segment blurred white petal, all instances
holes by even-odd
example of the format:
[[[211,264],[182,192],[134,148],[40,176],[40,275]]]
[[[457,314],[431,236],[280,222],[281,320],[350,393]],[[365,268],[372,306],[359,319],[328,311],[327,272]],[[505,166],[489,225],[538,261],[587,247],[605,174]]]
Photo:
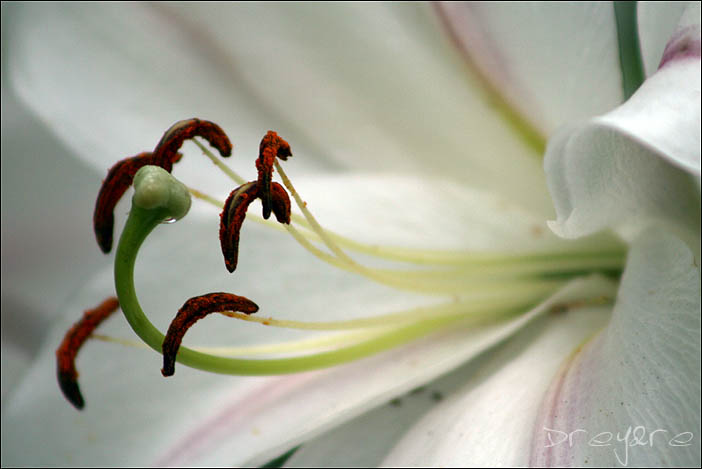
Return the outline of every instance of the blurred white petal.
[[[535,145],[518,133],[501,98],[505,98],[538,133],[550,135],[557,126],[608,111],[622,100],[612,5],[444,5],[439,8],[473,67],[452,46],[430,6],[413,4],[335,4],[323,9],[308,4],[42,5],[3,5],[3,40],[8,36],[10,76],[20,95],[84,161],[103,172],[118,158],[151,149],[169,123],[192,115],[218,121],[236,144],[232,165],[248,176],[259,138],[272,127],[293,143],[295,158],[285,167],[323,224],[362,241],[414,247],[517,250],[559,248],[567,242],[542,229],[551,209]],[[257,464],[451,370],[520,331],[519,335],[481,356],[482,370],[474,380],[453,382],[446,390],[447,398],[420,420],[409,412],[404,422],[417,422],[402,439],[396,424],[364,461],[380,462],[397,441],[385,464],[487,465],[528,464],[537,409],[563,358],[609,319],[607,308],[587,308],[533,319],[569,294],[612,294],[613,285],[600,279],[576,281],[545,304],[513,322],[445,332],[404,347],[334,369],[273,378],[224,378],[177,366],[176,377],[166,380],[159,375],[160,355],[90,342],[78,361],[88,410],[78,416],[62,399],[55,386],[53,350],[63,332],[81,310],[112,292],[112,269],[102,269],[72,299],[19,390],[3,412],[3,465],[114,465]],[[696,59],[671,60],[622,107],[571,132],[558,134],[550,146],[547,167],[561,234],[576,238],[609,226],[642,228],[652,220],[670,222],[699,255],[699,52]],[[213,290],[232,291],[257,299],[264,315],[302,320],[329,320],[367,316],[430,303],[436,299],[391,290],[334,269],[312,258],[289,238],[248,223],[244,228],[238,274],[225,275],[217,242],[217,210],[197,205],[184,221],[162,228],[145,244],[136,273],[141,302],[162,331],[185,298]],[[191,330],[185,343],[252,344],[297,338],[306,334],[214,317]],[[191,153],[173,171],[188,184],[220,196],[232,189],[230,180],[213,178],[201,156]],[[133,336],[126,323],[115,317],[100,332],[123,337]],[[647,71],[660,46],[660,35],[643,42]],[[650,279],[632,268],[628,285],[635,291]],[[334,446],[355,431],[352,424],[325,443]],[[641,31],[655,30],[650,13],[640,13]],[[677,6],[662,13],[661,30],[668,28]],[[699,300],[699,291],[685,288],[680,301]],[[116,210],[119,221],[129,208],[127,199]],[[666,253],[678,252],[678,244],[665,242]],[[602,360],[599,353],[588,349],[587,359]]]
[[[65,318],[57,324],[36,362],[3,415],[3,427],[14,429],[3,436],[3,463],[136,465],[149,461],[159,465],[243,463],[252,460],[262,463],[286,449],[455,368],[479,352],[516,332],[544,308],[514,321],[481,328],[456,330],[388,353],[329,370],[266,379],[216,376],[179,366],[173,379],[164,380],[160,375],[160,354],[91,342],[79,356],[80,384],[88,405],[78,416],[56,389],[53,351],[67,327],[87,305],[96,304],[113,290],[112,268],[105,268],[67,305]],[[156,326],[164,331],[184,299],[208,291],[230,291],[256,299],[261,309],[258,315],[307,321],[364,317],[444,301],[382,287],[316,261],[288,236],[249,223],[244,226],[239,266],[234,277],[225,272],[217,239],[217,210],[196,204],[190,214],[177,224],[160,226],[144,246],[135,273],[140,302]],[[349,234],[358,233],[359,227],[378,226],[361,237],[372,243],[392,239],[405,246],[421,245],[431,239],[435,246],[482,249],[498,246],[515,249],[516,240],[525,240],[520,249],[563,243],[545,230],[534,232],[535,219],[511,206],[509,201],[454,185],[400,177],[375,177],[366,175],[307,180],[303,177],[298,186],[323,223],[342,207],[346,216],[333,227]],[[243,345],[295,339],[308,334],[213,317],[192,328],[185,340],[185,344]],[[117,337],[135,337],[126,322],[116,317],[100,328],[100,332]],[[25,445],[38,440],[46,441],[41,452],[30,453]],[[71,432],[62,432],[67,420],[78,424]],[[472,233],[456,229],[460,226],[482,226]],[[436,217],[438,205],[454,215]],[[356,194],[362,180],[363,194]]]
[[[531,3],[474,2],[462,3],[447,2],[440,4],[443,16],[465,54],[520,114],[549,137],[560,125],[603,113],[622,102],[622,94],[616,30],[612,5],[608,2],[580,3]]]
[[[94,244],[94,236],[90,228],[91,210],[95,202],[85,195],[98,189],[100,178],[99,173],[75,157],[47,129],[36,117],[27,111],[8,88],[3,74],[2,89],[2,119],[1,194],[2,308],[2,385],[3,401],[22,376],[19,372],[31,362],[59,313],[58,309],[83,282],[85,277],[102,265],[109,265],[110,261],[95,250],[85,248]],[[5,4],[3,4],[3,40],[5,37]]]
[[[193,115],[220,123],[235,144],[235,167],[249,168],[247,155],[255,155],[258,140],[271,127],[295,144],[296,167],[315,170],[332,167],[436,175],[511,195],[522,205],[548,215],[551,211],[538,156],[505,120],[478,79],[467,73],[460,55],[455,52],[430,6],[415,4],[339,4],[320,9],[313,5],[284,3],[273,6],[262,4],[178,4],[153,8],[140,4],[116,5],[21,5],[13,21],[15,52],[11,58],[12,77],[21,95],[80,156],[105,169],[116,159],[152,148],[169,123]],[[197,177],[198,171],[185,160],[176,173]]]
[[[582,294],[582,287],[577,283],[538,309],[513,321],[483,328],[456,329],[377,356],[328,370],[267,378],[222,377],[178,366],[174,379],[164,380],[158,372],[160,356],[145,350],[119,350],[97,343],[88,344],[80,357],[81,385],[88,402],[85,412],[77,415],[55,389],[53,347],[69,323],[69,318],[58,325],[34,366],[3,415],[3,427],[14,429],[3,435],[3,464],[29,464],[130,465],[151,463],[158,465],[192,465],[261,463],[333,426],[414,388],[456,367],[481,351],[511,335],[557,301]],[[266,330],[265,339],[277,338],[268,328],[214,318],[191,331],[194,338],[209,337],[235,337],[240,344],[262,336],[255,328]],[[99,297],[111,275],[105,271],[76,299],[71,309]],[[104,327],[104,333],[129,338],[128,325],[116,317]],[[360,307],[375,308],[379,298],[364,295],[356,300]],[[597,283],[597,294],[612,293],[611,283]],[[29,450],[38,439],[44,442],[40,453]],[[159,282],[153,281],[155,291],[167,281],[162,274]],[[141,279],[139,284],[149,289],[149,283]],[[69,431],[63,430],[67,422],[73,422]]]
[[[644,64],[646,76],[652,76],[658,68],[666,45],[670,39],[680,20],[682,13],[690,2],[680,1],[669,1],[665,2],[637,2],[638,26],[642,57]]]

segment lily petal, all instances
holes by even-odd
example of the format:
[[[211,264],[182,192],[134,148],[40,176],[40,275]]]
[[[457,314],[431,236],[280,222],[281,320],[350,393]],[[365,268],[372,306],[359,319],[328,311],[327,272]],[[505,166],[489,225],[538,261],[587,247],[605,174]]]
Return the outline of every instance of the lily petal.
[[[13,44],[8,60],[9,74],[17,92],[73,151],[75,155],[102,172],[124,157],[152,149],[170,124],[184,118],[199,116],[222,123],[236,145],[234,163],[250,169],[252,159],[235,157],[238,152],[255,156],[260,138],[275,121],[261,111],[256,101],[232,89],[231,82],[188,35],[146,5],[85,5],[51,4],[36,6],[18,4],[7,9],[9,43]],[[175,174],[188,174],[191,180],[206,185],[207,177],[186,157],[177,167]],[[225,194],[230,186],[215,188]]]
[[[404,348],[329,370],[272,378],[236,378],[212,375],[183,367],[167,383],[160,375],[160,356],[149,351],[119,348],[91,341],[79,356],[80,384],[87,402],[85,412],[79,415],[62,399],[53,379],[53,353],[61,335],[87,305],[95,304],[113,291],[112,269],[103,269],[65,308],[66,316],[56,327],[27,376],[3,412],[3,427],[14,431],[3,433],[3,464],[28,463],[28,454],[36,458],[32,464],[198,464],[263,462],[292,446],[453,369],[471,357],[522,328],[529,317],[478,329],[450,331],[438,341],[425,340]],[[263,315],[302,320],[331,320],[367,316],[436,302],[436,299],[391,290],[329,267],[312,258],[288,237],[252,224],[243,225],[241,262],[234,278],[223,269],[217,237],[217,210],[195,204],[190,214],[178,223],[157,228],[158,232],[146,242],[135,272],[141,303],[156,325],[163,331],[185,299],[209,291],[230,291],[255,299]],[[351,197],[359,188],[359,178],[354,176],[326,181],[302,180],[298,187],[322,223],[342,206],[347,220],[341,231],[378,233],[375,240],[395,239],[406,245],[426,245],[426,236],[433,236],[437,246],[485,248],[514,245],[516,239],[533,238],[532,248],[553,237],[544,231],[540,237],[533,234],[533,219],[509,208],[509,202],[467,191],[460,186],[433,184],[427,180],[363,177],[365,197]],[[212,317],[189,332],[185,342],[242,345],[296,339],[302,333]],[[118,337],[134,337],[126,322],[113,318],[99,332]],[[456,232],[456,216],[462,224],[482,226],[493,234]],[[437,216],[436,206],[446,207],[452,217]],[[261,251],[247,248],[246,239],[256,239]],[[42,451],[29,451],[28,446],[43,440]],[[330,303],[346,306],[330,308]],[[376,230],[365,229],[375,223]]]
[[[90,215],[94,202],[85,198],[86,193],[97,191],[100,176],[98,172],[73,156],[46,128],[36,117],[28,112],[8,90],[3,75],[2,94],[2,170],[1,176],[2,230],[2,389],[3,401],[20,376],[10,370],[24,369],[35,356],[58,313],[57,305],[65,304],[71,294],[81,285],[84,278],[101,266],[110,262],[96,250],[85,248],[94,244],[94,235],[89,231]],[[3,3],[3,22],[6,7]]]
[[[700,92],[699,13],[696,28],[685,28],[683,39],[691,43],[690,52],[676,55],[646,81],[628,101],[612,112],[561,132],[549,143],[545,160],[545,167],[558,218],[549,225],[557,234],[569,238],[586,235],[610,226],[628,231],[632,239],[639,228],[653,221],[669,222],[699,256],[700,196]],[[680,37],[675,36],[668,45],[680,44]],[[637,228],[631,226],[636,220]]]
[[[382,463],[388,452],[416,422],[425,413],[435,406],[447,393],[448,389],[444,382],[460,376],[461,383],[475,372],[477,358],[444,377],[435,379],[428,385],[416,388],[411,391],[336,428],[329,430],[316,438],[305,442],[285,464],[285,467],[377,467]]]
[[[612,436],[640,425],[645,428],[646,445],[628,449],[630,466],[694,466],[699,460],[700,404],[700,315],[699,270],[684,243],[669,234],[655,233],[640,240],[632,250],[611,321],[608,313],[590,308],[568,312],[560,317],[550,317],[540,329],[534,324],[487,361],[487,367],[466,386],[416,423],[385,460],[387,466],[423,465],[428,466],[616,466],[626,448]],[[605,330],[588,343],[557,372],[563,356],[605,324]],[[667,443],[682,432],[692,432],[694,439],[689,446],[675,447]],[[596,447],[604,438],[600,432],[612,432],[609,444]],[[657,433],[651,446],[647,437],[659,428]],[[575,444],[570,446],[568,438],[572,431]],[[685,433],[678,443],[691,436]],[[514,357],[505,356],[510,349]]]
[[[439,8],[465,55],[509,103],[544,134],[549,136],[563,123],[576,121],[606,112],[623,101],[614,13],[612,5],[606,2],[555,4],[551,3],[441,2]]]
[[[443,401],[423,416],[391,450],[382,466],[480,467],[528,466],[533,422],[537,415],[542,397],[563,359],[573,348],[605,325],[609,316],[609,308],[597,307],[586,307],[563,313],[550,314],[536,320],[503,346],[491,350],[481,357],[479,369],[466,379],[455,391],[445,395]],[[592,292],[597,291],[597,283],[590,286]]]
[[[96,396],[80,416],[63,401],[51,382],[53,364],[46,349],[3,414],[3,424],[14,432],[3,434],[3,464],[29,462],[28,455],[37,458],[31,463],[124,465],[149,463],[159,465],[259,464],[319,434],[327,429],[410,390],[454,368],[491,345],[507,338],[562,299],[582,294],[584,283],[580,281],[524,316],[506,323],[473,330],[458,329],[367,359],[332,369],[271,378],[231,378],[201,373],[182,367],[174,379],[167,383],[158,375],[159,359],[153,356],[153,370],[133,363],[145,363],[143,351],[121,351],[118,357],[93,345],[81,356],[81,366],[84,371],[83,389]],[[613,284],[599,281],[594,287],[600,293],[613,291]],[[44,441],[41,451],[31,451],[27,448],[39,437]],[[112,322],[110,330],[124,326]]]
[[[695,466],[700,460],[700,270],[686,245],[670,234],[649,232],[634,244],[622,281],[612,319],[605,331],[587,344],[563,366],[547,394],[537,422],[531,464],[538,466],[580,466],[585,464],[610,467],[617,465],[675,467]],[[563,441],[562,433],[572,433],[571,439]]]
[[[666,45],[677,26],[685,9],[691,2],[638,2],[637,7],[638,25],[642,59],[644,64],[646,76],[651,76],[657,71]]]
[[[78,154],[104,168],[120,157],[146,151],[172,121],[194,115],[218,122],[229,134],[238,155],[254,154],[258,138],[273,127],[293,143],[297,165],[315,170],[333,167],[437,175],[472,184],[479,188],[509,193],[523,205],[549,215],[551,211],[537,152],[521,139],[492,105],[481,81],[467,73],[462,59],[445,36],[431,7],[415,4],[330,5],[323,10],[307,4],[226,4],[211,6],[178,4],[164,7],[67,4],[18,7],[12,22],[14,51],[10,63],[13,81],[20,94]],[[178,168],[177,174],[196,174],[189,166]]]
[[[442,444],[445,437],[447,453],[454,453],[465,443],[455,441],[453,432],[461,433],[467,427],[472,427],[471,436],[482,435],[485,439],[479,437],[480,453],[486,449],[484,445],[491,435],[511,445],[521,437],[513,430],[519,426],[522,410],[512,413],[513,407],[525,402],[525,395],[515,396],[516,389],[495,392],[485,401],[483,410],[472,408],[465,415],[460,407],[464,402],[461,397],[466,392],[473,392],[487,379],[487,375],[513,360],[538,337],[545,335],[553,316],[549,314],[544,322],[537,319],[515,337],[488,349],[458,369],[379,408],[363,415],[304,444],[287,463],[285,467],[320,467],[343,466],[347,467],[408,466],[481,466],[481,462],[492,466],[525,465],[526,458],[518,459],[514,453],[519,447],[507,449],[502,447],[495,449],[488,444],[488,455],[483,458],[475,454],[468,457],[460,450],[453,458],[443,459],[435,454],[421,454],[435,443]],[[496,407],[506,405],[502,395],[509,395],[505,416],[509,413],[512,423],[510,430],[500,427],[492,433],[495,422],[486,420],[485,425],[480,426],[483,413],[490,414]],[[591,278],[570,286],[574,293],[604,293],[615,286],[599,278]],[[603,312],[595,312],[599,319],[594,322],[592,316],[584,316],[578,325],[586,324],[585,331],[589,330],[602,319]],[[542,356],[537,369],[541,370],[543,365],[554,361],[555,368],[560,357],[549,354],[547,358]],[[517,379],[520,383],[519,390],[523,387],[526,373],[522,372]],[[465,425],[452,425],[459,418],[466,418]],[[550,378],[545,371],[543,377],[539,370],[538,376],[547,383]],[[400,455],[407,447],[413,448],[410,456]],[[539,404],[535,404],[527,414],[533,416]],[[564,300],[565,296],[556,296],[549,301]],[[565,337],[571,337],[575,332],[575,326]],[[441,415],[447,426],[442,428]],[[418,447],[413,445],[423,438]],[[496,423],[502,426],[499,416]],[[498,453],[497,459],[491,459]]]

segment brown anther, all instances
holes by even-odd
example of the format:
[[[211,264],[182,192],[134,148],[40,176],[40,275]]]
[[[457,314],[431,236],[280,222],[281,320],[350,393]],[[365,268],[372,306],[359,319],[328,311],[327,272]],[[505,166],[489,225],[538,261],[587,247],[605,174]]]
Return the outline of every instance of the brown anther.
[[[121,198],[131,185],[137,171],[144,166],[154,164],[153,153],[149,152],[144,152],[135,156],[123,159],[110,168],[97,197],[93,218],[94,230],[99,247],[106,254],[110,252],[113,240],[114,214],[114,209]],[[184,156],[180,153],[174,153],[170,166],[179,161]]]
[[[131,185],[135,174],[140,168],[151,163],[152,152],[144,152],[132,157],[127,158],[118,162],[109,170],[106,178],[103,182],[96,201],[93,218],[94,230],[99,247],[106,254],[110,252],[113,240],[114,208],[126,191]]]
[[[258,306],[247,298],[228,293],[211,293],[189,299],[185,303],[171,323],[162,345],[163,357],[163,365],[162,372],[163,376],[173,376],[175,369],[176,356],[184,335],[191,326],[200,319],[213,312],[234,311],[250,314],[258,312]]]
[[[84,407],[84,401],[77,382],[78,373],[75,367],[75,359],[81,347],[96,328],[115,311],[119,308],[119,300],[115,297],[109,297],[94,309],[85,311],[83,317],[69,329],[56,352],[57,364],[57,376],[60,389],[67,400],[75,407],[80,410]]]
[[[208,141],[223,157],[227,157],[231,155],[232,145],[224,131],[216,124],[209,121],[194,118],[183,120],[175,123],[167,130],[153,152],[154,164],[163,168],[170,172],[172,169],[173,155],[177,153],[185,140],[198,136],[202,137]]]
[[[93,217],[94,229],[98,244],[104,253],[109,253],[113,243],[114,209],[122,196],[132,184],[134,176],[141,167],[148,165],[154,165],[159,166],[171,173],[174,164],[183,157],[178,151],[184,140],[199,136],[203,137],[225,157],[231,156],[232,146],[223,130],[217,125],[209,121],[194,118],[177,122],[167,130],[153,152],[147,152],[119,161],[109,170],[98,195]]]
[[[258,171],[258,180],[261,190],[260,196],[263,206],[263,216],[266,220],[270,217],[272,206],[271,184],[274,162],[276,157],[285,160],[292,155],[290,145],[274,131],[268,131],[261,141],[259,149],[259,156],[256,162],[256,166]]]
[[[271,186],[272,202],[272,209],[279,223],[290,224],[291,203],[288,194],[284,188],[284,187],[277,183],[273,182]]]
[[[259,187],[258,182],[255,181],[244,184],[231,192],[225,203],[224,208],[220,216],[220,241],[226,267],[229,272],[233,272],[236,268],[238,260],[238,248],[240,236],[240,231],[245,218],[248,207],[259,195]]]

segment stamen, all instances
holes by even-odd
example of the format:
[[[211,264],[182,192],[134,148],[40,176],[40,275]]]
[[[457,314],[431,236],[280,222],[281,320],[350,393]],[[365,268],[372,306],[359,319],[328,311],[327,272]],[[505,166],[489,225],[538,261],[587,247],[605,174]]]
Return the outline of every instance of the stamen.
[[[69,329],[56,352],[57,362],[57,376],[60,389],[68,401],[77,409],[82,409],[85,403],[77,383],[78,373],[75,366],[75,359],[81,347],[95,329],[114,312],[119,308],[119,300],[115,297],[109,297],[94,309],[85,311],[83,317]]]
[[[238,185],[245,184],[246,180],[225,164],[218,158],[205,146],[196,139],[191,140],[197,145],[206,157],[231,179]]]
[[[148,165],[159,166],[171,173],[174,164],[182,158],[182,154],[178,152],[184,140],[199,136],[203,137],[225,157],[231,155],[232,146],[227,136],[221,128],[212,122],[194,118],[177,122],[167,130],[153,152],[144,152],[138,155],[120,161],[109,170],[98,195],[93,218],[95,235],[99,246],[105,254],[110,252],[113,240],[114,208],[133,181],[134,176],[141,167]]]
[[[261,187],[259,182],[253,181],[242,185],[231,192],[224,205],[223,210],[220,215],[220,243],[227,270],[231,273],[236,269],[238,258],[238,248],[241,228],[249,206],[255,199],[261,197]],[[284,188],[279,184],[274,182],[271,186],[272,208],[278,222],[284,224],[290,224],[290,200]]]
[[[198,136],[205,138],[210,144],[218,150],[223,157],[227,157],[231,155],[232,145],[224,131],[216,124],[209,121],[192,118],[193,119],[183,120],[175,123],[167,130],[153,152],[154,164],[163,168],[171,173],[172,167],[173,155],[179,150],[185,140]]]
[[[211,293],[189,299],[185,303],[171,323],[162,345],[164,363],[162,371],[163,376],[170,376],[174,374],[176,356],[184,335],[191,326],[200,319],[213,312],[230,311],[238,311],[247,314],[258,312],[258,306],[247,298],[227,293]]]
[[[625,252],[619,250],[617,244],[606,242],[603,250],[581,249],[582,243],[573,242],[575,250],[558,252],[529,252],[510,254],[481,253],[466,251],[428,251],[396,248],[358,244],[348,248],[387,260],[402,261],[415,264],[434,264],[438,266],[458,266],[450,269],[444,268],[433,270],[380,269],[367,267],[354,262],[350,264],[314,246],[309,240],[322,242],[315,232],[301,232],[291,224],[286,227],[290,235],[309,252],[324,262],[346,271],[362,275],[379,283],[403,289],[432,294],[464,294],[475,290],[485,292],[485,284],[500,280],[499,289],[507,288],[505,281],[525,280],[535,286],[545,285],[551,289],[553,280],[562,280],[587,273],[598,272],[615,275],[619,273],[625,257]],[[216,199],[190,187],[191,194],[220,209],[223,205]],[[283,228],[251,213],[253,220],[275,229]],[[343,242],[354,242],[325,230],[328,236],[336,236]],[[526,286],[525,282],[517,282],[522,287]],[[292,215],[290,219],[295,220],[296,215]]]
[[[98,245],[105,254],[110,252],[113,240],[114,212],[115,207],[123,195],[132,184],[134,176],[142,166],[153,164],[153,154],[149,152],[144,152],[135,156],[124,159],[116,163],[108,172],[107,176],[102,185],[97,198],[93,216],[94,230]],[[182,154],[177,154],[174,162],[180,160]]]
[[[239,318],[258,319],[247,316],[259,308],[248,299],[224,293],[210,294],[188,300],[179,311],[165,336],[149,321],[140,306],[134,288],[134,264],[139,248],[146,237],[164,219],[179,218],[187,212],[183,203],[171,204],[171,181],[165,181],[164,191],[144,189],[141,197],[135,180],[136,191],[131,212],[125,225],[115,261],[115,283],[125,316],[138,336],[152,348],[164,354],[163,376],[173,375],[176,358],[180,364],[214,372],[253,375],[287,373],[326,367],[367,356],[446,327],[499,321],[520,314],[565,285],[567,278],[602,269],[603,265],[619,267],[622,259],[608,259],[606,253],[612,249],[591,250],[600,257],[594,259],[587,257],[581,248],[564,250],[562,242],[551,252],[504,255],[449,251],[399,249],[360,244],[324,229],[311,214],[276,160],[292,156],[289,144],[271,130],[261,141],[257,162],[258,180],[247,183],[225,165],[199,142],[195,142],[211,160],[240,186],[229,195],[220,217],[220,238],[227,268],[231,273],[237,266],[240,231],[249,205],[256,198],[262,198],[263,218],[251,215],[270,226],[278,226],[266,221],[272,211],[280,223],[288,225],[292,219],[301,228],[287,226],[288,232],[302,245],[316,256],[335,266],[396,288],[429,294],[452,295],[450,302],[386,314],[382,316],[331,323],[309,323],[264,319],[257,321],[266,325],[301,329],[356,330],[338,336],[345,339],[345,346],[334,342],[334,337],[254,348],[238,347],[232,349],[190,348],[181,345],[184,334],[199,319],[215,311]],[[221,131],[215,124],[193,119],[176,123],[162,138],[152,158],[167,170],[156,168],[169,177],[167,159],[188,137],[203,136],[222,153],[223,143],[214,141]],[[433,264],[437,267],[453,265],[457,268],[408,271],[376,268],[354,260],[342,248],[367,253],[382,259],[400,260],[417,264]],[[277,354],[288,351],[314,352],[305,356],[252,360],[230,357],[253,352]],[[271,180],[275,167],[304,215],[290,215],[290,198],[284,187]],[[191,189],[192,194],[221,207],[213,198]],[[319,249],[309,241],[322,242],[329,250]],[[231,356],[211,355],[205,352],[215,350]],[[338,345],[330,351],[322,351],[328,345]],[[245,314],[222,310],[242,310]],[[218,304],[218,296],[227,296]]]
[[[289,197],[286,191],[280,184],[274,182],[271,184],[272,206],[273,212],[278,222],[282,224],[290,224],[291,210],[291,205]]]
[[[286,188],[290,191],[299,208],[312,229],[321,239],[326,246],[340,259],[353,266],[361,267],[346,254],[327,234],[308,209],[306,204],[301,198],[280,165],[276,161],[275,163],[276,167]]]
[[[220,216],[220,243],[227,270],[231,273],[236,269],[238,258],[238,249],[241,227],[245,218],[248,207],[259,195],[259,187],[258,183],[254,181],[245,184],[232,191],[225,203],[224,208]]]
[[[549,262],[561,260],[590,259],[594,256],[608,259],[616,264],[616,269],[621,269],[626,252],[626,246],[617,238],[610,233],[604,233],[594,238],[564,241],[559,243],[546,252],[528,252],[509,254],[446,249],[442,250],[409,248],[362,243],[324,228],[325,235],[338,246],[363,254],[386,260],[423,265],[452,266],[470,264],[475,266],[487,264],[500,263],[512,265],[540,261]],[[203,153],[223,172],[237,184],[243,184],[246,180],[218,159],[214,154],[198,141],[194,140]],[[303,234],[305,239],[317,242],[323,242],[305,217],[293,213],[290,220],[302,228],[312,231]],[[222,205],[220,201],[195,189],[190,188],[192,195],[221,209]],[[255,215],[250,215],[254,221],[281,231],[281,227]],[[286,175],[282,172],[283,183],[287,178],[292,194],[297,193]]]
[[[256,166],[258,171],[258,182],[261,188],[261,193],[260,197],[263,205],[263,219],[269,219],[272,208],[271,179],[272,180],[273,167],[276,157],[285,160],[292,155],[290,145],[273,131],[268,131],[260,143],[259,152],[259,157],[256,162]]]
[[[292,352],[305,353],[316,353],[330,349],[337,349],[343,346],[356,344],[368,339],[375,337],[393,329],[393,326],[387,326],[338,332],[334,332],[298,340],[262,344],[247,346],[196,346],[190,348],[198,352],[213,354],[224,357],[263,356],[277,354],[288,354]],[[90,338],[127,347],[142,349],[149,349],[148,345],[140,341],[130,340],[99,334],[92,334]],[[240,314],[244,317],[250,317],[239,313],[224,313],[225,315]]]

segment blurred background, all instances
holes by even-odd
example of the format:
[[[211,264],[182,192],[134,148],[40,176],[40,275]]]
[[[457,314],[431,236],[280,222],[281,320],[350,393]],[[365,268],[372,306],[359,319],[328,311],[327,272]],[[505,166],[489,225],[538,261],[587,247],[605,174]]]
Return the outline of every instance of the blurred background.
[[[11,51],[12,10],[18,6],[2,2],[2,73],[1,203],[1,275],[2,405],[40,347],[43,338],[56,318],[60,308],[92,270],[110,261],[95,248],[91,225],[93,201],[84,198],[86,185],[94,185],[96,194],[102,176],[76,158],[70,152],[35,115],[28,110],[13,92],[7,69]]]

